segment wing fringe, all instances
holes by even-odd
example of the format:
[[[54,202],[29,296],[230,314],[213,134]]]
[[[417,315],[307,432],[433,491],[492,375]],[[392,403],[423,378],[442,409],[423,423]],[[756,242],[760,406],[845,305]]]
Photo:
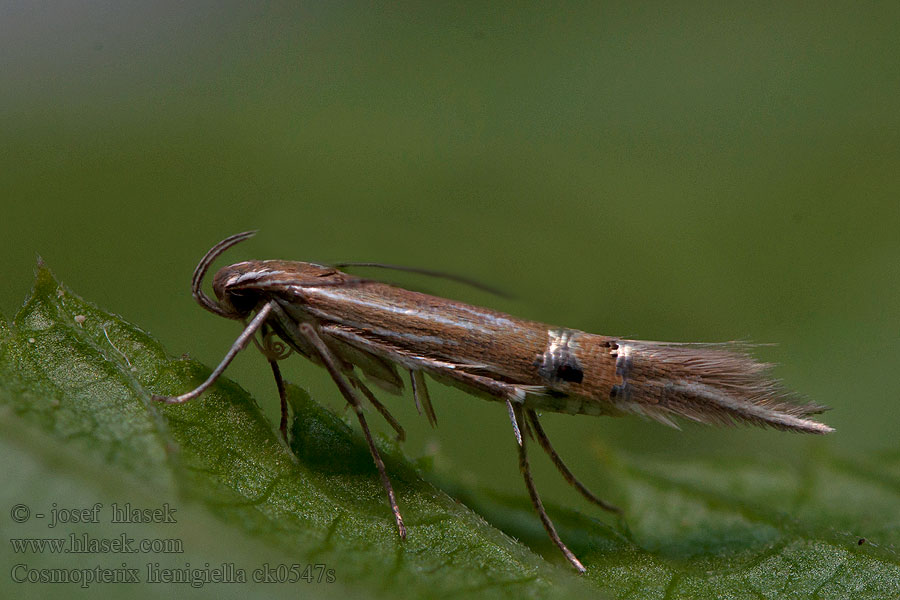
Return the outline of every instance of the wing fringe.
[[[740,343],[714,344],[680,344],[627,340],[622,340],[619,345],[620,356],[627,356],[622,372],[625,393],[615,402],[619,408],[646,416],[675,427],[674,416],[698,422],[721,425],[740,423],[771,427],[782,430],[820,434],[830,433],[834,429],[809,417],[824,412],[828,408],[805,400],[785,388],[769,375],[772,365],[758,361],[746,352],[750,344]]]

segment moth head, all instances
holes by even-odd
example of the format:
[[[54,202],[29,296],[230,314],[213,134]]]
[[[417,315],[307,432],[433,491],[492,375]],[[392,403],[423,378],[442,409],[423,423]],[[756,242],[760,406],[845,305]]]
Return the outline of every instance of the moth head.
[[[248,261],[224,267],[217,272],[213,280],[213,288],[217,298],[217,308],[231,318],[241,319],[246,317],[264,302],[274,296],[288,294],[296,301],[301,301],[294,293],[296,288],[338,285],[346,281],[347,276],[331,267],[312,263],[277,260]]]
[[[228,237],[217,244],[207,252],[194,271],[192,282],[192,294],[195,300],[206,310],[227,318],[243,319],[255,305],[247,309],[248,299],[246,293],[242,298],[238,298],[236,294],[237,290],[229,290],[227,283],[233,274],[234,268],[240,265],[234,265],[222,269],[215,275],[214,288],[218,301],[214,301],[202,291],[202,282],[213,261],[226,250],[232,246],[253,236],[256,232],[248,231]]]
[[[302,287],[310,286],[339,285],[348,281],[348,276],[332,267],[312,263],[274,260],[241,262],[220,269],[213,278],[213,289],[217,299],[210,298],[202,289],[203,280],[214,260],[230,247],[251,237],[255,232],[250,231],[234,235],[221,241],[207,252],[194,271],[192,290],[193,297],[204,309],[226,318],[242,320],[259,307],[261,302],[298,284]]]
[[[218,308],[225,312],[231,318],[241,319],[247,317],[258,305],[261,298],[260,289],[254,285],[255,281],[269,272],[253,267],[258,263],[248,262],[224,267],[217,272],[213,279],[213,289],[216,296]]]

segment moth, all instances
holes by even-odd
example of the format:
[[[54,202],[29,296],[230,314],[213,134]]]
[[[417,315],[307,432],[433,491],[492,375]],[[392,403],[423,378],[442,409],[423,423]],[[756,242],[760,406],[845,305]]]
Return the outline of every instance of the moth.
[[[242,262],[221,268],[212,279],[216,301],[203,293],[202,282],[213,261],[232,246],[256,234],[252,231],[230,236],[210,249],[193,271],[192,296],[206,311],[245,323],[244,329],[206,381],[190,392],[175,397],[153,396],[158,402],[181,403],[197,398],[216,381],[236,355],[253,340],[268,358],[281,399],[281,434],[286,438],[288,410],[284,384],[277,362],[291,350],[325,367],[356,416],[385,489],[400,538],[405,540],[406,528],[386,468],[371,435],[364,408],[369,403],[403,439],[404,430],[366,383],[397,394],[404,388],[401,373],[408,376],[416,405],[434,427],[437,419],[426,384],[426,377],[505,405],[511,423],[521,471],[529,497],[549,537],[575,569],[584,573],[585,568],[560,538],[541,501],[532,477],[527,451],[528,439],[536,440],[566,480],[586,499],[607,511],[621,513],[620,509],[598,498],[576,478],[557,453],[539,421],[539,411],[596,416],[640,415],[674,427],[678,418],[718,425],[744,423],[797,432],[824,434],[834,429],[811,418],[826,408],[801,401],[768,376],[769,365],[756,361],[738,346],[717,344],[681,344],[622,339],[529,321],[488,309],[413,291],[341,271],[335,266],[280,260]]]

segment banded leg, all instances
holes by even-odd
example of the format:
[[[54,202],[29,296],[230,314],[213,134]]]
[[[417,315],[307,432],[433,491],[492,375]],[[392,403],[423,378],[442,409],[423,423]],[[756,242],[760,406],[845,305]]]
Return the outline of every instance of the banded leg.
[[[538,514],[543,525],[550,538],[572,565],[582,574],[586,571],[585,567],[561,540],[543,505],[533,480],[527,455],[526,442],[526,435],[522,435],[526,424],[522,406],[507,399],[506,402],[516,438],[519,455],[519,465],[530,497],[534,508]]]
[[[299,328],[300,333],[310,342],[329,372],[333,380],[343,395],[355,412],[363,433],[387,494],[390,506],[393,513],[400,538],[406,539],[406,529],[396,501],[395,495],[383,461],[376,447],[362,410],[361,401],[338,367],[337,362],[333,354],[315,330],[313,326],[308,323],[300,323]]]
[[[235,341],[223,359],[206,380],[195,389],[179,396],[162,396],[154,394],[151,399],[170,404],[180,404],[198,397],[216,381],[239,352],[243,350],[256,333],[263,325],[273,309],[274,302],[268,302],[260,308],[256,315],[245,328]]]
[[[619,514],[623,514],[621,509],[600,499],[578,480],[564,462],[555,450],[549,440],[539,421],[537,413],[532,409],[525,409],[525,413],[532,430],[538,442],[551,459],[556,467],[567,482],[572,486],[584,497],[589,501],[599,506],[605,510]]]
[[[411,385],[415,403],[417,410],[421,414],[423,406],[428,421],[433,428],[437,426],[437,421],[425,380],[423,371],[418,370],[414,370],[410,369],[410,375]]]

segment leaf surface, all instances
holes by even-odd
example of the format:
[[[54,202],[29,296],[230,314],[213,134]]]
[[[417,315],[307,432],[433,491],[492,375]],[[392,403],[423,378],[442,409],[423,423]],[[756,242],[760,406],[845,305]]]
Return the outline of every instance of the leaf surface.
[[[215,550],[250,575],[263,557],[285,565],[323,564],[334,570],[336,584],[307,584],[302,593],[322,597],[350,590],[356,597],[557,597],[586,596],[628,598],[886,598],[900,590],[900,563],[896,545],[900,532],[900,457],[897,453],[850,460],[819,453],[789,465],[717,460],[667,463],[635,456],[616,456],[608,465],[615,498],[627,508],[627,519],[617,522],[586,508],[548,506],[562,536],[589,567],[586,577],[576,576],[554,553],[522,489],[504,496],[486,488],[464,489],[445,474],[428,474],[465,505],[423,479],[394,443],[378,437],[410,532],[406,543],[399,542],[377,473],[361,436],[343,418],[321,407],[302,390],[290,385],[292,450],[288,449],[247,392],[224,378],[199,399],[179,406],[153,403],[150,393],[175,394],[194,388],[210,369],[186,358],[172,359],[147,332],[77,297],[40,266],[32,295],[11,324],[0,319],[0,423],[7,452],[17,455],[26,496],[42,471],[40,485],[70,487],[89,498],[121,498],[136,505],[154,505],[165,499],[177,504],[197,526],[178,532],[192,544],[199,560]],[[183,557],[141,555],[128,561],[183,566]],[[298,586],[248,583],[277,594],[296,595]],[[210,583],[189,589],[222,592],[222,584]],[[55,495],[32,490],[37,498]]]

